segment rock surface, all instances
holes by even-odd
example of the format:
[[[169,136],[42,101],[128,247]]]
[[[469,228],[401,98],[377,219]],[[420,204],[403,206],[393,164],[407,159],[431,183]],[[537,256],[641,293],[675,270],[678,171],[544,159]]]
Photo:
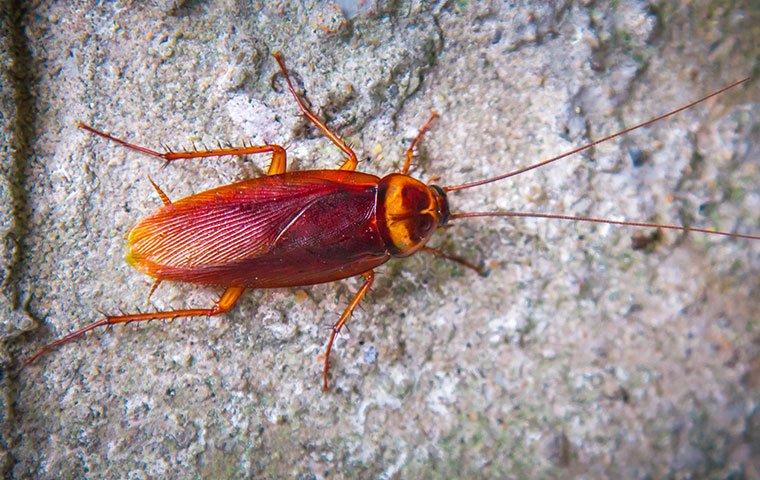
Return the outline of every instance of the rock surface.
[[[299,115],[270,55],[279,49],[316,111],[357,149],[363,170],[381,175],[399,168],[404,150],[432,108],[443,115],[421,145],[413,175],[451,185],[518,168],[674,108],[758,69],[757,10],[750,2],[704,2],[674,9],[669,2],[504,2],[273,2],[160,0],[151,2],[33,3],[20,12],[14,1],[4,11],[0,101],[4,152],[0,193],[3,349],[3,473],[14,478],[447,478],[466,476],[504,478],[569,476],[642,478],[758,476],[760,360],[757,313],[760,309],[760,243],[562,222],[472,220],[443,231],[430,243],[485,263],[492,273],[486,279],[448,263],[418,255],[382,266],[373,292],[335,345],[332,393],[320,392],[319,359],[331,324],[360,283],[356,280],[292,290],[248,292],[232,312],[220,318],[155,322],[98,332],[55,352],[15,377],[9,370],[41,345],[109,311],[144,309],[151,281],[123,263],[124,237],[134,222],[160,205],[147,179],[148,174],[173,198],[263,173],[268,158],[192,160],[162,168],[160,163],[77,130],[79,119],[148,147],[274,142],[287,146],[291,169],[333,168],[341,154]],[[682,223],[749,232],[760,231],[760,168],[758,88],[754,82],[655,126],[528,174],[450,196],[455,210],[514,209]],[[209,305],[219,291],[164,283],[153,296],[151,309]]]

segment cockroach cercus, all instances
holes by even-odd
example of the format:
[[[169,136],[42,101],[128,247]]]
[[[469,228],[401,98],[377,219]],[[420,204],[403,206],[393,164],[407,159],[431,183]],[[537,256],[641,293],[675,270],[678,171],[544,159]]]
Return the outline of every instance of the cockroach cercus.
[[[425,245],[435,230],[449,223],[476,217],[530,217],[610,224],[628,227],[677,230],[757,240],[760,236],[686,226],[574,216],[562,214],[507,211],[451,212],[447,194],[495,182],[541,167],[682,111],[750,80],[745,78],[682,107],[538,163],[493,177],[451,186],[427,185],[408,175],[416,146],[437,115],[434,111],[407,150],[401,171],[382,177],[356,171],[357,156],[347,143],[325,125],[309,108],[295,90],[281,55],[276,52],[275,57],[289,89],[302,113],[347,157],[338,170],[286,171],[286,150],[275,144],[163,153],[130,143],[81,123],[80,128],[133,150],[168,162],[192,158],[269,153],[272,158],[267,175],[226,185],[173,201],[151,180],[164,206],[139,222],[128,235],[126,260],[132,266],[155,279],[151,292],[164,280],[225,287],[218,301],[211,308],[196,308],[105,316],[42,347],[24,362],[24,366],[31,364],[47,353],[99,327],[117,324],[183,317],[219,315],[231,309],[246,289],[306,286],[362,275],[364,281],[332,328],[327,342],[323,360],[323,389],[328,390],[330,354],[335,338],[373,284],[375,269],[393,257],[405,257],[421,252],[452,261],[479,272],[479,268],[466,260]]]

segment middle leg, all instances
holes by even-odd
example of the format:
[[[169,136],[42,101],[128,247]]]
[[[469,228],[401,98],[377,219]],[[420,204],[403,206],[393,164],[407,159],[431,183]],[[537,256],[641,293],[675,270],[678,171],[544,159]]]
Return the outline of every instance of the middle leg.
[[[195,151],[185,151],[175,152],[171,151],[161,152],[128,142],[105,132],[96,129],[84,123],[80,122],[78,127],[91,133],[116,143],[129,149],[151,156],[163,159],[168,163],[176,160],[185,159],[242,155],[272,152],[272,160],[268,171],[268,175],[280,174],[286,172],[286,152],[284,148],[278,145],[274,144],[256,146],[232,147]]]
[[[370,288],[374,281],[374,271],[369,271],[361,275],[366,279],[364,283],[346,308],[337,322],[333,325],[324,356],[323,379],[323,391],[329,391],[329,381],[330,355],[335,338],[342,328],[347,322],[353,312]]]
[[[295,99],[302,113],[330,139],[334,145],[340,149],[348,157],[339,169],[343,170],[355,170],[358,162],[356,154],[343,139],[329,129],[329,127],[311,111],[303,100],[296,92],[285,64],[282,56],[280,52],[275,52],[273,55],[278,64],[287,84],[289,90]]]

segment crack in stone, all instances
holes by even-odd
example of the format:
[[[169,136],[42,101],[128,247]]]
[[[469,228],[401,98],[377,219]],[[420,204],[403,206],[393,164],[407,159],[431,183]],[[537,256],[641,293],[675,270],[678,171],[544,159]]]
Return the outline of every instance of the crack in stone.
[[[12,101],[14,105],[10,109],[14,118],[7,119],[6,123],[10,139],[6,154],[9,161],[3,169],[2,173],[8,187],[10,200],[9,224],[7,229],[3,234],[3,240],[7,254],[4,267],[5,273],[0,285],[12,311],[24,309],[17,286],[20,267],[22,260],[22,240],[28,228],[27,196],[23,183],[30,150],[34,119],[33,106],[33,99],[29,85],[30,74],[29,67],[31,57],[23,30],[23,12],[21,6],[22,2],[10,0],[2,9],[2,26],[5,43],[4,48],[8,63],[4,74],[12,87]],[[11,336],[12,331],[2,332],[5,337]]]
[[[6,96],[13,98],[2,112],[10,116],[1,120],[10,142],[4,148],[7,161],[0,172],[7,187],[10,203],[7,222],[2,226],[7,228],[2,232],[3,254],[0,287],[4,299],[0,299],[3,305],[3,321],[5,329],[1,334],[4,342],[0,349],[0,446],[0,473],[7,476],[15,462],[10,452],[14,447],[11,430],[15,420],[13,405],[16,388],[15,376],[9,375],[8,367],[11,362],[5,342],[16,337],[24,331],[24,324],[34,323],[26,308],[27,301],[22,299],[18,286],[24,260],[23,249],[24,238],[28,230],[28,217],[27,194],[24,183],[31,151],[35,119],[35,107],[32,92],[32,56],[24,29],[26,12],[23,0],[5,0],[0,6],[0,40],[2,44],[0,54],[5,62],[1,75],[5,83],[11,87],[11,92]]]

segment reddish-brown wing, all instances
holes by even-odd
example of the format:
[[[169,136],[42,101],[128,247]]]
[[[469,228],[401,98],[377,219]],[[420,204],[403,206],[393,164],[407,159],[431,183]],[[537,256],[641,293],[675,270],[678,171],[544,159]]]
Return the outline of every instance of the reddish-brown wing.
[[[377,227],[375,213],[378,178],[364,173],[334,170],[292,172],[248,180],[206,191],[166,205],[139,222],[130,233],[127,260],[136,268],[156,278],[206,284],[258,288],[293,286],[326,282],[348,277],[364,272],[387,261],[389,254]]]

